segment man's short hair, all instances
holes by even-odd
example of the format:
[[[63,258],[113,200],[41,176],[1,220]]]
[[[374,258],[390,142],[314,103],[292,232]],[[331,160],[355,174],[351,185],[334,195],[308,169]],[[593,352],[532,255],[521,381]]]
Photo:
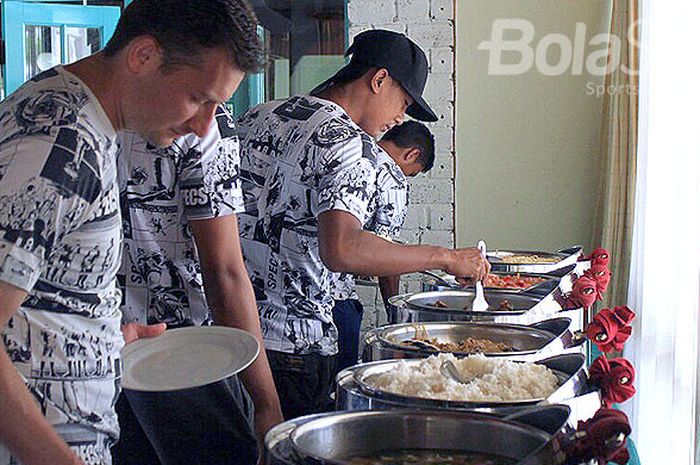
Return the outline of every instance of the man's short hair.
[[[408,121],[393,127],[385,133],[381,140],[384,141],[390,141],[402,148],[419,148],[420,154],[417,160],[423,167],[422,172],[426,174],[433,166],[435,158],[435,144],[433,135],[427,126],[417,121]]]
[[[124,11],[111,38],[104,49],[106,56],[111,57],[115,55],[136,37],[147,35],[154,36],[163,50],[164,67],[183,65],[197,66],[203,50],[218,48],[225,50],[236,67],[245,73],[258,71],[264,64],[264,56],[262,43],[257,33],[258,21],[251,7],[246,0],[134,0]]]

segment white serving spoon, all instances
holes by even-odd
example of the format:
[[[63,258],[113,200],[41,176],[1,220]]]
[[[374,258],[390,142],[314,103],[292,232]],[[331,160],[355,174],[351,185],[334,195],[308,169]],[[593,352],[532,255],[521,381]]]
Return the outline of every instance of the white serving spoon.
[[[484,294],[483,285],[481,280],[478,280],[475,285],[476,288],[475,293],[475,297],[472,303],[472,311],[479,312],[488,310],[489,305],[485,298]],[[480,251],[483,258],[486,258],[486,245],[484,241],[480,240],[477,245],[477,247]]]

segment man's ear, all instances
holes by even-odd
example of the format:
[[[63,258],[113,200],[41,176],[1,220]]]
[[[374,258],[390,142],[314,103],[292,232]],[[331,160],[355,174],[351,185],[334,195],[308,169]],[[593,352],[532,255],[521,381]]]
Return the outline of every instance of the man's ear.
[[[414,147],[405,150],[402,156],[403,160],[408,164],[411,164],[415,162],[419,159],[421,153],[419,148]]]
[[[151,36],[146,35],[135,38],[131,42],[127,47],[126,56],[128,69],[136,74],[150,73],[158,69],[163,64],[162,55],[162,50],[157,40]]]
[[[370,87],[372,92],[376,94],[380,92],[381,88],[388,85],[389,79],[389,75],[388,71],[384,68],[380,68],[371,76],[370,83]]]

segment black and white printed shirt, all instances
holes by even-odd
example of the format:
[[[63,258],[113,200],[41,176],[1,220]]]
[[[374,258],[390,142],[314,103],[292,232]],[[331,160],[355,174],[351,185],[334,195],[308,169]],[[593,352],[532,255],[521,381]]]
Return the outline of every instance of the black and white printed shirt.
[[[377,157],[377,185],[375,213],[369,225],[364,228],[388,239],[398,239],[406,217],[408,206],[408,193],[409,185],[406,177],[396,162],[391,158],[389,154],[380,147],[379,153]],[[354,275],[347,273],[334,273],[331,281],[332,295],[335,300],[359,299],[356,290]]]
[[[258,303],[266,349],[290,353],[331,355],[337,353],[337,331],[333,323],[332,310],[334,303],[330,291],[331,273],[321,260],[318,245],[318,215],[328,210],[340,210],[353,214],[364,226],[372,218],[376,183],[376,159],[378,149],[374,140],[355,124],[340,106],[330,101],[310,96],[295,96],[286,100],[270,102],[251,109],[239,121],[241,140],[241,173],[246,211],[238,216],[243,251]]]
[[[118,394],[120,373],[119,354],[123,341],[120,325],[120,294],[115,278],[120,263],[121,229],[118,200],[115,131],[97,99],[78,78],[59,66],[34,77],[0,104],[0,280],[27,291],[28,297],[2,330],[2,344],[47,419],[87,463],[97,463],[109,454],[109,442],[119,436],[114,404]],[[15,463],[5,448],[0,444],[0,464]],[[88,449],[100,457],[89,459]],[[80,443],[84,454],[74,448]]]
[[[165,321],[171,327],[187,325],[202,325],[211,323],[211,315],[205,299],[200,266],[193,237],[187,222],[191,220],[206,219],[229,215],[242,211],[243,203],[239,175],[239,143],[232,116],[221,106],[206,137],[200,138],[193,134],[179,138],[168,148],[156,148],[134,133],[120,133],[118,157],[120,196],[125,236],[123,266],[119,273],[120,284],[125,288],[122,308],[124,322],[156,323]]]

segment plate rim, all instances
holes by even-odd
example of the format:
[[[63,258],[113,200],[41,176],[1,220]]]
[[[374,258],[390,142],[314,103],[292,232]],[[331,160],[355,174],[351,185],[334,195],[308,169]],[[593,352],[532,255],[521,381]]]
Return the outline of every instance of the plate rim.
[[[124,389],[142,392],[168,392],[196,388],[217,382],[239,373],[249,367],[258,357],[261,349],[260,344],[253,334],[243,329],[224,326],[211,325],[213,326],[188,326],[166,330],[162,335],[151,338],[142,338],[125,345],[120,352],[121,366],[121,388]],[[222,334],[237,335],[255,342],[255,348],[254,355],[248,360],[238,369],[224,376],[212,379],[203,384],[199,382],[185,386],[169,387],[149,387],[139,383],[130,383],[128,379],[126,365],[126,359],[136,352],[147,350],[148,347],[158,343],[164,337],[175,338],[186,332],[201,332],[203,336],[214,334],[220,335]]]

